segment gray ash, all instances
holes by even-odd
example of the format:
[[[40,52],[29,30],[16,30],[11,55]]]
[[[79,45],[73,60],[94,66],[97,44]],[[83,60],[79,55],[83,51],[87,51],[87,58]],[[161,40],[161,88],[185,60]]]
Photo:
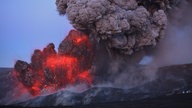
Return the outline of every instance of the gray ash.
[[[56,0],[57,9],[61,15],[66,15],[75,29],[80,30],[85,30],[90,32],[90,36],[95,36],[96,40],[100,40],[100,41],[104,40],[107,44],[102,47],[106,47],[111,50],[116,49],[123,54],[131,55],[135,52],[140,50],[147,46],[155,46],[158,42],[164,35],[165,29],[167,25],[167,12],[170,8],[175,6],[178,4],[177,0],[152,0],[154,1],[148,0]]]

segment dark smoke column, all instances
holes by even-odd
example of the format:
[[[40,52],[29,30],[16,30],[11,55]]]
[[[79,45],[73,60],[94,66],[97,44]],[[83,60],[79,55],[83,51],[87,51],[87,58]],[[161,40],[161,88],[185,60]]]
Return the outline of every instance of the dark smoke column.
[[[97,40],[106,42],[108,48],[111,50],[116,50],[120,53],[130,55],[137,51],[149,46],[156,46],[157,42],[164,36],[165,29],[167,24],[167,17],[166,13],[171,6],[175,4],[175,0],[56,0],[57,9],[61,15],[66,15],[75,29],[82,31],[89,32],[90,36],[94,36]]]

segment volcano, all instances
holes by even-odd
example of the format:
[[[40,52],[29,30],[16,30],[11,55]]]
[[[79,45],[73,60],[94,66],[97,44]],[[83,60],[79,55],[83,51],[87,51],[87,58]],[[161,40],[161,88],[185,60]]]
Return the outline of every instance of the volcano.
[[[5,91],[0,94],[0,104],[5,105],[32,107],[64,106],[99,107],[125,107],[129,106],[136,107],[142,106],[161,107],[192,106],[191,102],[192,96],[192,85],[191,42],[191,16],[188,18],[181,18],[177,16],[183,16],[190,13],[191,6],[191,2],[187,0],[118,0],[56,0],[57,9],[60,15],[66,15],[68,19],[74,28],[68,34],[61,42],[56,52],[54,43],[50,43],[43,49],[35,49],[31,57],[30,63],[20,60],[15,61],[14,69],[8,70],[10,72],[2,72],[1,83],[6,85],[1,88]],[[8,71],[6,69],[2,71]]]

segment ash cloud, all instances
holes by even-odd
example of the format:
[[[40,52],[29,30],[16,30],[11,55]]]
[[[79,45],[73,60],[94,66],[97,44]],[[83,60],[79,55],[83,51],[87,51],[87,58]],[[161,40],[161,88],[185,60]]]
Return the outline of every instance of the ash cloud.
[[[191,52],[190,48],[191,42],[190,44],[191,37],[189,37],[191,28],[191,25],[186,26],[185,24],[191,24],[190,18],[184,20],[177,17],[183,15],[184,16],[183,12],[189,13],[190,8],[184,9],[177,8],[177,3],[172,1],[178,1],[176,0],[161,0],[163,1],[155,0],[154,1],[148,0],[121,0],[117,1],[113,0],[56,0],[57,9],[61,15],[66,14],[71,23],[77,30],[82,31],[89,35],[90,40],[93,44],[97,43],[100,48],[99,51],[87,51],[89,45],[83,42],[81,46],[77,46],[68,38],[60,43],[58,55],[72,55],[78,58],[79,56],[80,63],[86,67],[84,68],[91,68],[91,73],[93,74],[96,86],[100,83],[103,83],[100,85],[106,85],[102,82],[107,82],[107,86],[111,86],[123,88],[129,88],[141,85],[158,77],[156,74],[157,67],[161,65],[170,65],[176,63],[182,64],[181,60],[189,60],[189,58],[185,59],[179,59],[182,57],[190,57]],[[56,54],[53,44],[49,44],[43,51],[37,50],[35,51],[30,65],[35,72],[42,68],[42,61],[47,58],[48,55]],[[147,46],[155,46],[164,35],[165,37],[157,47],[156,52],[155,50],[156,55],[152,55],[153,57],[152,65],[144,66],[138,66],[138,63],[142,57],[136,52]],[[110,58],[107,54],[114,49],[124,55]],[[169,12],[169,8],[173,8],[176,14],[175,16],[171,16]],[[90,52],[94,53],[95,57],[95,61],[89,60],[92,55]],[[46,53],[44,57],[40,56],[42,52]],[[49,78],[49,73],[45,73],[45,77]],[[101,76],[103,80],[98,80],[97,76]],[[99,42],[92,42],[92,38]],[[85,67],[80,65],[81,69]],[[45,72],[49,72],[49,70],[45,70]],[[73,34],[68,37],[73,37]],[[80,36],[78,34],[74,36]],[[28,72],[29,70],[23,70]],[[104,49],[107,47],[108,50]]]
[[[128,88],[141,85],[150,81],[153,81],[161,77],[157,74],[157,70],[161,67],[174,65],[192,63],[192,23],[191,18],[192,20],[192,15],[190,14],[192,9],[192,5],[191,2],[189,2],[183,1],[180,5],[180,7],[178,8],[173,9],[169,15],[168,20],[169,21],[167,27],[164,38],[163,38],[157,46],[155,50],[150,54],[145,56],[144,59],[146,58],[150,59],[149,61],[145,60],[147,64],[144,65],[147,65],[143,67],[141,66],[132,66],[131,67],[129,63],[124,62],[124,65],[122,65],[122,61],[120,62],[116,61],[113,63],[109,72],[113,73],[117,73],[115,74],[111,74],[112,84],[113,86],[123,88]],[[174,73],[173,74],[173,75],[166,76],[169,80],[169,78],[179,83],[183,83],[182,80],[173,77]]]
[[[171,3],[169,0],[163,0],[161,1],[157,0],[153,1],[133,0],[56,0],[57,9],[62,16],[66,14],[72,25],[78,30],[89,32],[90,36],[94,35],[97,40],[104,41],[107,43],[105,47],[109,48],[111,50],[115,49],[119,52],[123,54],[131,55],[136,51],[140,50],[147,46],[156,46],[156,45],[160,38],[162,38],[167,24],[167,17],[166,12],[168,7],[170,7]]]
[[[86,32],[88,31],[90,38],[96,38],[97,42],[98,40],[101,47],[107,48],[108,54],[109,52],[112,56],[115,52],[121,55],[117,57],[115,56],[107,58],[105,53],[103,51],[99,52],[104,54],[95,54],[100,58],[104,58],[104,60],[97,59],[96,64],[96,68],[95,73],[99,75],[102,74],[105,78],[104,82],[108,80],[107,84],[117,87],[129,88],[140,85],[157,78],[156,73],[158,67],[170,65],[175,64],[179,64],[190,62],[191,56],[191,36],[190,38],[191,30],[191,26],[185,26],[191,24],[190,17],[184,18],[181,16],[185,16],[190,15],[190,6],[188,5],[189,1],[185,0],[56,0],[57,9],[61,15],[66,15],[70,21],[73,26],[78,30]],[[148,65],[143,67],[137,66],[140,61],[144,56],[149,56],[151,59]],[[143,50],[149,47],[149,55]],[[152,51],[152,47],[156,46]],[[103,85],[103,82],[100,83]],[[128,55],[130,56],[123,56]]]

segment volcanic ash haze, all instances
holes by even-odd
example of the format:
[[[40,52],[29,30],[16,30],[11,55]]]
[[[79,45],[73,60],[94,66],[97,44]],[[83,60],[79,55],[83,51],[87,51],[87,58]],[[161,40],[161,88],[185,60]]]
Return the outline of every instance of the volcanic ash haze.
[[[88,32],[90,36],[92,36],[98,40],[104,41],[107,45],[110,50],[116,50],[120,53],[130,55],[137,51],[142,49],[147,46],[155,46],[159,40],[164,36],[164,32],[167,24],[167,17],[166,13],[168,9],[173,3],[171,2],[175,0],[152,0],[154,1],[148,0],[56,0],[57,9],[62,16],[66,14],[68,18],[75,29],[83,31]]]

